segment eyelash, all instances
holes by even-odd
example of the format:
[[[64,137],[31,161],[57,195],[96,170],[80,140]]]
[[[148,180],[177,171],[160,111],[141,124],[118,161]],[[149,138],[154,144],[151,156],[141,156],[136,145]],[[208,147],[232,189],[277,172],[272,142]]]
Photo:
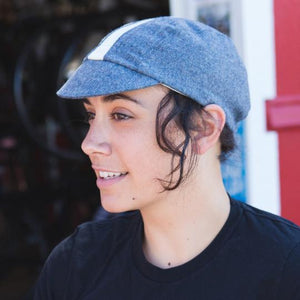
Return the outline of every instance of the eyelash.
[[[111,119],[118,121],[122,121],[127,120],[131,118],[132,117],[122,113],[113,113],[110,115]]]
[[[110,116],[111,119],[117,121],[122,121],[127,120],[131,118],[132,118],[132,117],[122,113],[112,113]],[[95,113],[94,113],[87,111],[86,114],[86,122],[89,122],[95,118]]]
[[[93,119],[94,119],[95,115],[94,113],[87,111],[86,112],[85,122],[88,123]]]

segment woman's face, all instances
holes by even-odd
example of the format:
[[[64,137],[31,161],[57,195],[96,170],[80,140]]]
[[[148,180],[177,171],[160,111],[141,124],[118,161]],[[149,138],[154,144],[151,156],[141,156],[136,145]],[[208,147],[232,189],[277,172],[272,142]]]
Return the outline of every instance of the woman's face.
[[[171,169],[171,154],[163,152],[157,145],[155,127],[157,109],[161,99],[167,94],[168,89],[159,85],[155,86],[108,96],[91,97],[84,104],[89,117],[89,130],[82,144],[82,149],[89,157],[97,178],[97,185],[100,190],[102,206],[109,212],[119,212],[143,208],[153,204],[166,196],[167,192],[161,193],[162,189],[161,183],[156,179],[167,179]]]

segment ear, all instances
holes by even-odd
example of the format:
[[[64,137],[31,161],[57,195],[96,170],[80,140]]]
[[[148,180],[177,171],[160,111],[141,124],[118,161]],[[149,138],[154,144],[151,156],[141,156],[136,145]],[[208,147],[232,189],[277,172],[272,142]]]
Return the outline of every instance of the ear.
[[[211,104],[204,107],[205,111],[209,114],[203,113],[203,118],[199,118],[199,123],[197,127],[200,131],[194,131],[192,138],[192,151],[196,154],[203,154],[218,143],[220,135],[222,131],[225,124],[226,118],[225,113],[221,107],[215,104]],[[202,124],[204,118],[205,124]]]

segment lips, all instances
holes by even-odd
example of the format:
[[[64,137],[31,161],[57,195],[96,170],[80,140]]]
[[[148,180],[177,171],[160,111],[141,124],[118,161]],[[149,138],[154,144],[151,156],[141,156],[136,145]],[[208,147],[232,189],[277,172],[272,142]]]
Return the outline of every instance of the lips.
[[[96,184],[99,189],[103,191],[107,189],[111,189],[111,188],[125,179],[128,172],[117,172],[105,171],[95,170],[97,175],[97,177]]]

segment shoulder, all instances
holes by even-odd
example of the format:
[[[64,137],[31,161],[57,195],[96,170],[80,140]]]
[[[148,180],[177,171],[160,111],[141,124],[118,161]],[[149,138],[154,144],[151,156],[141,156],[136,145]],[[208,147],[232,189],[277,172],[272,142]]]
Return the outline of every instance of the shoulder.
[[[79,293],[81,288],[91,279],[89,274],[95,274],[92,270],[99,272],[101,267],[105,268],[105,261],[115,250],[121,244],[129,240],[132,236],[137,225],[140,221],[140,216],[138,212],[131,212],[108,220],[100,221],[95,221],[84,223],[77,227],[73,234],[68,237],[58,244],[49,255],[38,280],[35,291],[36,295],[36,299],[65,299],[69,293],[67,286],[74,286],[73,293]]]
[[[77,254],[78,258],[84,253],[96,251],[100,249],[102,253],[107,248],[111,249],[115,241],[127,240],[132,234],[132,229],[133,231],[140,220],[140,216],[138,212],[130,212],[107,220],[86,222],[78,226],[72,235],[71,235],[57,245],[53,250],[49,257],[50,260],[57,257],[66,254],[69,258],[71,254],[74,258]]]
[[[239,206],[242,213],[242,218],[241,222],[249,230],[249,234],[253,233],[257,236],[275,243],[284,245],[288,247],[293,248],[296,244],[300,242],[300,227],[292,222],[282,217],[262,210],[254,207],[248,204],[240,202],[241,201],[232,200],[233,205]]]
[[[57,246],[53,251],[53,255],[55,255],[66,250],[72,255],[73,259],[80,259],[85,260],[87,256],[86,254],[92,255],[94,252],[98,257],[100,253],[103,256],[107,252],[112,251],[114,247],[115,247],[123,241],[130,239],[137,225],[140,221],[140,216],[138,212],[129,212],[110,219],[98,221],[92,221],[79,225],[72,235]]]
[[[279,299],[300,299],[300,242],[298,242],[289,252],[281,273],[278,296]]]
[[[277,299],[300,299],[300,227],[288,220],[281,217],[240,202],[233,200],[233,205],[237,205],[242,212],[242,217],[239,223],[240,228],[239,233],[244,236],[241,238],[242,244],[247,245],[249,259],[254,257],[256,262],[260,262],[265,268],[269,267],[277,278]]]
[[[113,241],[123,239],[127,239],[129,235],[131,235],[136,225],[140,220],[140,216],[138,212],[130,212],[105,220],[97,221],[93,221],[81,224],[77,228],[73,237],[74,246],[82,248],[88,247],[91,243],[95,246],[98,245],[102,247],[106,245],[104,245],[109,239]]]

